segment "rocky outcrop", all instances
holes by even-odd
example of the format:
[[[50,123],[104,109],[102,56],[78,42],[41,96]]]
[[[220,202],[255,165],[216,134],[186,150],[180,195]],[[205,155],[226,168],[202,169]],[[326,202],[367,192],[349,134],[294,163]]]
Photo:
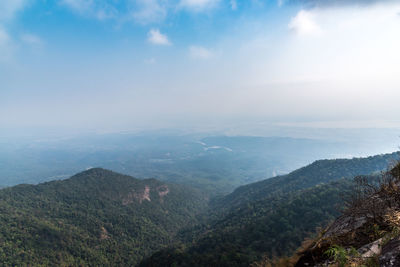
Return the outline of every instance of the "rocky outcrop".
[[[108,231],[103,227],[101,227],[100,232],[100,240],[105,240],[110,239],[110,237]]]
[[[138,201],[140,204],[145,200],[151,202],[150,193],[150,186],[147,186],[147,184],[143,190],[144,191],[139,191],[133,190],[129,193],[122,199],[122,203],[123,205],[127,205],[133,203],[134,201]]]
[[[361,258],[364,259],[370,258],[381,254],[382,248],[383,238],[381,238],[379,239],[361,247],[361,248],[358,249],[358,252]]]
[[[345,210],[343,215],[333,222],[330,226],[320,233],[319,237],[312,242],[297,254],[299,258],[295,266],[335,266],[339,263],[340,266],[400,266],[400,170],[400,163],[393,170],[384,175],[377,184],[370,184],[364,181],[361,184],[364,188],[361,195],[359,195],[352,201],[350,206]],[[372,261],[375,265],[366,265]]]
[[[135,202],[139,202],[140,205],[144,202],[142,201],[147,201],[151,202],[152,201],[151,196],[151,191],[157,194],[158,194],[159,200],[162,204],[164,200],[164,197],[170,193],[170,188],[166,185],[161,185],[155,188],[155,187],[151,188],[149,185],[145,185],[144,189],[138,190],[132,189],[129,193],[122,198],[122,204],[125,206],[131,204]]]
[[[157,186],[157,191],[159,196],[160,202],[163,203],[163,198],[170,192],[168,186],[166,185],[162,185],[158,187]]]
[[[382,251],[379,258],[379,262],[380,266],[385,267],[393,267],[400,266],[400,239],[399,237],[389,241],[389,242],[382,247]]]

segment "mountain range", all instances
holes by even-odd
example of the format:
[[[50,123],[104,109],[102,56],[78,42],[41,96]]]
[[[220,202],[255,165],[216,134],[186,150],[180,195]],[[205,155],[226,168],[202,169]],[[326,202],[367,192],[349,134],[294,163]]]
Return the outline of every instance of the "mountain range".
[[[345,203],[344,199],[354,188],[353,177],[360,175],[378,175],[399,159],[399,152],[371,157],[334,160],[320,160],[288,174],[240,187],[230,194],[210,199],[209,193],[187,186],[150,179],[142,180],[99,168],[93,168],[66,179],[32,185],[24,184],[6,188],[0,190],[0,239],[3,244],[0,248],[0,261],[6,265],[38,265],[77,266],[81,265],[136,266],[248,266],[264,260],[291,255],[305,238],[314,236],[318,227],[324,227],[338,216]]]
[[[262,180],[271,177],[288,173],[321,158],[330,158],[347,157],[351,155],[365,155],[364,151],[356,146],[337,141],[314,139],[282,137],[234,136],[187,135],[147,134],[126,134],[120,133],[70,137],[56,139],[0,140],[0,186],[10,186],[22,183],[35,183],[67,178],[82,170],[98,166],[121,173],[143,178],[155,178],[163,181],[189,185],[209,192],[214,195],[230,193],[239,186]]]
[[[344,206],[346,198],[350,196],[354,186],[353,177],[360,175],[377,175],[394,165],[399,158],[399,153],[395,153],[364,158],[329,160],[320,160],[287,175],[277,177],[240,187],[230,194],[220,199],[215,199],[210,204],[209,218],[207,222],[195,228],[192,232],[187,232],[183,234],[185,242],[157,253],[143,263],[143,266],[187,266],[199,264],[204,267],[211,263],[215,266],[247,266],[264,258],[282,257],[291,255],[301,244],[305,238],[313,236],[317,231],[317,227],[323,227],[340,215],[340,211]]]

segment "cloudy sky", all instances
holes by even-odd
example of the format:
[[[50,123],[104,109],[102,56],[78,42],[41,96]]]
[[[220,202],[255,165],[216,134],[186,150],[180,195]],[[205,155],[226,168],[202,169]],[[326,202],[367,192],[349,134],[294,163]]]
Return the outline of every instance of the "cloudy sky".
[[[400,1],[300,0],[64,0],[0,0],[0,124],[2,128],[35,127],[119,130],[174,127],[259,121],[287,125],[313,125],[387,127],[400,124]]]

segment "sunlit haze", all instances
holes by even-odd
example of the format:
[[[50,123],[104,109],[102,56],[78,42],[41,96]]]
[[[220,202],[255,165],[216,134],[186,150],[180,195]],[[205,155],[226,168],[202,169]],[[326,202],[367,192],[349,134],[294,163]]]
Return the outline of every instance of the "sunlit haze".
[[[1,0],[0,5],[0,124],[3,129],[37,128],[56,129],[73,129],[77,131],[117,131],[141,129],[178,128],[223,128],[251,123],[256,124],[338,127],[391,128],[400,126],[398,101],[400,97],[400,4],[396,1],[276,1],[169,0],[165,1],[151,0],[111,1],[71,0],[49,1]]]

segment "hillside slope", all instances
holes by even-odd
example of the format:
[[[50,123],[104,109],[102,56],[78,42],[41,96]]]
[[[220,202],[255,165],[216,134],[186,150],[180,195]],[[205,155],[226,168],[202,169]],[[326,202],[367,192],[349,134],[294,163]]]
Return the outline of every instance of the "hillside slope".
[[[98,168],[88,170],[65,180],[49,182],[37,185],[21,185],[0,190],[0,261],[6,265],[19,265],[72,266],[86,265],[119,266],[173,266],[248,266],[267,257],[290,255],[300,244],[303,239],[312,235],[317,227],[324,226],[338,216],[340,208],[343,204],[343,194],[350,192],[353,187],[352,176],[383,171],[399,157],[397,153],[361,159],[319,161],[289,174],[239,188],[230,195],[213,201],[210,206],[206,195],[189,187],[165,183],[154,179],[141,180]]]
[[[202,226],[198,226],[190,232],[181,233],[187,241],[185,244],[156,253],[150,258],[142,262],[142,266],[194,266],[248,266],[253,262],[258,261],[265,257],[283,256],[291,255],[306,237],[312,236],[317,227],[323,227],[339,215],[344,201],[343,197],[351,192],[353,188],[353,176],[380,172],[385,170],[399,157],[397,153],[365,158],[358,158],[347,160],[327,160],[319,161],[284,176],[274,178],[241,187],[231,194],[213,203],[210,220]]]
[[[133,266],[144,257],[172,242],[175,234],[179,229],[196,223],[196,216],[207,206],[207,199],[203,194],[187,187],[160,182],[154,179],[141,180],[102,169],[95,168],[78,174],[66,180],[50,182],[37,185],[21,185],[0,190],[0,239],[2,243],[0,250],[0,262],[6,265],[37,265],[42,264],[46,266],[97,265],[107,266],[116,265]]]
[[[309,165],[294,171],[286,175],[276,177],[239,187],[232,193],[215,203],[219,208],[227,208],[238,207],[251,201],[257,201],[275,195],[279,195],[296,191],[312,187],[318,184],[327,183],[343,178],[351,178],[358,175],[367,175],[384,171],[392,164],[400,158],[400,152],[395,152],[390,154],[378,155],[365,158],[342,159],[326,160],[319,160]]]
[[[338,218],[328,227],[322,231],[319,236],[299,253],[299,259],[295,265],[296,267],[309,266],[381,266],[385,267],[394,266],[400,266],[400,163],[389,172],[383,175],[378,184],[374,184],[361,180],[359,183],[360,187],[348,208],[344,210],[343,214]]]
[[[342,201],[341,196],[343,192],[348,192],[351,186],[351,180],[341,180],[327,185],[319,186],[291,195],[287,195],[282,198],[271,198],[267,200],[251,203],[245,207],[231,212],[201,229],[194,229],[194,233],[185,233],[186,237],[192,235],[193,239],[189,239],[187,243],[158,252],[142,262],[141,266],[247,266],[266,257],[270,258],[276,256],[291,255],[305,238],[313,235],[317,227],[327,224],[339,215],[338,204]]]

